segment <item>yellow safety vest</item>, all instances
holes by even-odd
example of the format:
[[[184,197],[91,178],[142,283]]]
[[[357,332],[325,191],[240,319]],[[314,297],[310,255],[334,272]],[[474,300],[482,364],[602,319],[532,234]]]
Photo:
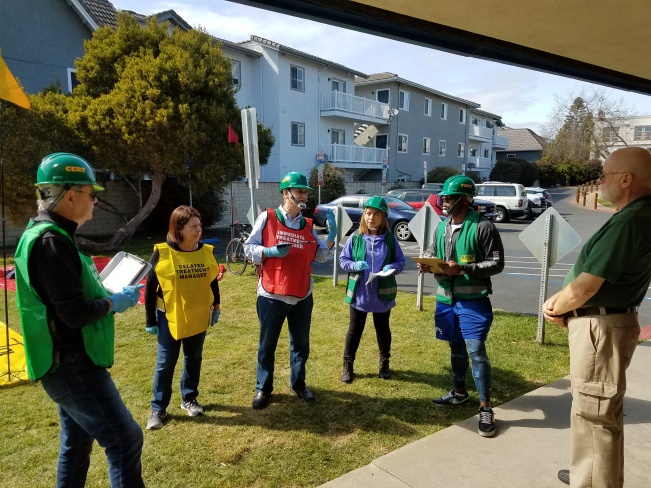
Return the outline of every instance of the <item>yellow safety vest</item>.
[[[165,312],[171,334],[176,340],[193,336],[206,331],[210,324],[212,313],[213,295],[210,284],[218,276],[219,268],[213,254],[213,246],[205,244],[198,250],[189,252],[178,251],[171,248],[164,242],[153,247],[159,252],[159,260],[155,268],[156,273],[163,296],[163,300],[158,299],[157,306]]]

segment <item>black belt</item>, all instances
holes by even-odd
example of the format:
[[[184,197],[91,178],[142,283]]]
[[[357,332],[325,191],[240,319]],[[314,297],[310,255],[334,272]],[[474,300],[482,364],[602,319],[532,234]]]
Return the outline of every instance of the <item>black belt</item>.
[[[638,312],[638,307],[617,308],[592,306],[594,307],[589,307],[579,308],[571,311],[564,314],[565,318],[570,318],[586,316],[604,315],[619,314],[633,314]]]

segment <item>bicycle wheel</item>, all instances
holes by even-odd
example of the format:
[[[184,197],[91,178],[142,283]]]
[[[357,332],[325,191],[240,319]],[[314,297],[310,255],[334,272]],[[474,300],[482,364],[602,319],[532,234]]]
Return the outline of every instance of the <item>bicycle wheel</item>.
[[[243,242],[239,238],[234,238],[228,243],[226,250],[226,263],[230,272],[236,275],[242,275],[247,267],[248,262],[244,252]]]

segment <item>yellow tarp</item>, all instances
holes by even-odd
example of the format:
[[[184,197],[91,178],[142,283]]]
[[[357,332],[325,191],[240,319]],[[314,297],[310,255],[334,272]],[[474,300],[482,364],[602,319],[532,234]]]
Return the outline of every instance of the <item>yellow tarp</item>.
[[[9,328],[9,341],[7,345],[7,328],[5,324],[0,321],[0,387],[4,387],[18,384],[28,381],[23,343],[21,335]]]

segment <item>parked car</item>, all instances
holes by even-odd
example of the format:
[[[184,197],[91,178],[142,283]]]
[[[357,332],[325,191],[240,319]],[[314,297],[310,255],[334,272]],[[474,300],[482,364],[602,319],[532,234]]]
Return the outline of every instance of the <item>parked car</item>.
[[[515,183],[487,182],[476,185],[476,196],[484,200],[492,201],[495,205],[495,222],[506,222],[514,217],[530,216],[529,204],[526,191],[523,185]]]
[[[325,227],[329,231],[326,218],[327,211],[334,209],[340,202],[353,223],[352,230],[358,229],[363,211],[363,205],[373,195],[365,195],[357,194],[343,196],[332,201],[326,204],[317,205],[313,213],[313,217],[314,223],[318,226]],[[388,217],[389,227],[399,241],[406,241],[412,238],[412,234],[408,226],[412,218],[416,215],[417,211],[401,200],[392,196],[383,196],[388,203],[390,210]]]
[[[553,206],[552,198],[549,192],[545,189],[538,187],[525,187],[529,203],[530,210],[533,218],[534,217],[541,214],[548,208]]]
[[[387,196],[392,196],[398,198],[417,210],[421,208],[431,195],[437,195],[441,190],[429,189],[395,189],[387,192]]]
[[[443,187],[443,183],[426,183],[422,185],[422,189],[431,190],[435,190],[439,193],[441,191]]]
[[[495,216],[495,204],[489,201],[475,198],[473,199],[472,208],[480,212],[489,220],[493,220]],[[432,194],[427,200],[442,220],[444,220],[448,217],[443,213],[442,202],[443,204],[443,197],[437,194]]]

